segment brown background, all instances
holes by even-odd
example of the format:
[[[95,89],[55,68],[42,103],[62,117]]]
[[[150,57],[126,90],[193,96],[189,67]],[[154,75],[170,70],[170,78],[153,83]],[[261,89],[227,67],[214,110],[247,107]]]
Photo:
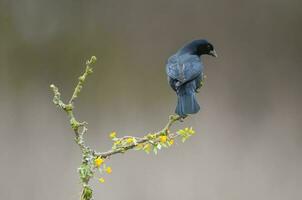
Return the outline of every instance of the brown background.
[[[76,116],[89,122],[88,142],[92,147],[102,151],[111,147],[107,134],[114,129],[121,135],[139,135],[160,129],[166,122],[168,115],[174,111],[176,99],[166,80],[165,65],[167,58],[186,42],[195,38],[208,38],[215,46],[220,58],[204,57],[207,77],[205,86],[198,96],[203,110],[176,127],[194,126],[198,134],[189,141],[162,152],[157,156],[134,152],[113,157],[108,163],[113,169],[112,175],[106,177],[106,184],[101,184],[94,180],[95,199],[122,199],[227,200],[278,200],[301,199],[302,171],[302,107],[301,76],[302,26],[302,0],[266,0],[238,1],[188,0],[184,1],[142,0],[107,1],[101,0],[56,1],[46,0],[0,0],[0,156],[0,200],[47,200],[60,199],[69,200],[78,199],[80,190],[78,175],[76,169],[80,162],[79,151],[73,140],[73,136],[64,113],[55,108],[51,101],[50,82],[60,86],[64,99],[68,98],[86,59],[95,54],[99,58],[94,74],[90,77],[76,105]]]

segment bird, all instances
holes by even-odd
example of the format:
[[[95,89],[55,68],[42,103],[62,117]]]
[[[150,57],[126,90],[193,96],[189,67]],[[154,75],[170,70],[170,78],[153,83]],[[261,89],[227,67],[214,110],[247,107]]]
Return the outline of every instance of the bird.
[[[196,94],[202,85],[204,65],[203,64],[201,58],[202,55],[210,55],[217,58],[217,54],[214,47],[211,43],[204,39],[196,39],[186,44],[181,48],[173,55],[168,58],[166,65],[166,71],[168,79],[168,82],[172,89],[176,92],[177,96],[177,103],[175,113],[182,118],[186,117],[190,114],[194,114],[198,112],[200,108],[196,98]]]

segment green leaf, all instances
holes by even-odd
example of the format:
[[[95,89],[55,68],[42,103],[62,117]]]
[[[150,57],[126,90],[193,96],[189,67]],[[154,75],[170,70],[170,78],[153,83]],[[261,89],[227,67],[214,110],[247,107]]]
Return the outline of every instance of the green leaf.
[[[154,147],[153,150],[153,151],[156,156],[158,152],[156,147]]]
[[[82,198],[80,198],[84,200],[88,200],[92,199],[92,192],[93,192],[91,188],[89,186],[85,186],[82,193]]]
[[[142,144],[139,144],[133,149],[137,151],[137,150],[141,150],[143,147],[143,145]]]
[[[143,149],[148,155],[150,152],[151,148],[150,144],[146,144],[143,148]]]
[[[93,173],[89,165],[87,164],[82,164],[80,168],[78,168],[78,170],[80,177],[82,181],[83,182],[87,182],[85,181],[89,180],[89,178],[93,176]]]

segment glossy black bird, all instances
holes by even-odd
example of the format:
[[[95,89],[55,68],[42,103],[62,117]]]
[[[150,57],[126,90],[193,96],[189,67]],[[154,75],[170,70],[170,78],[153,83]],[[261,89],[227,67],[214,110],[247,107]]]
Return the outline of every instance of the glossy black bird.
[[[213,45],[206,40],[194,40],[184,46],[168,59],[166,67],[166,71],[168,76],[168,80],[170,85],[177,95],[178,99],[176,108],[175,113],[182,117],[186,117],[188,114],[192,114],[196,113],[201,109],[196,99],[196,94],[198,90],[201,86],[201,82],[203,78],[203,65],[200,56],[203,55],[209,55],[217,57],[217,55]]]

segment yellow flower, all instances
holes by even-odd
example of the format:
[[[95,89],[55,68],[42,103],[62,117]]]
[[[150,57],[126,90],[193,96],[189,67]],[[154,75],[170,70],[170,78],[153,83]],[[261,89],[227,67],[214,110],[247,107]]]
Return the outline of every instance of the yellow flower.
[[[116,138],[116,132],[111,132],[109,136],[111,139]]]
[[[102,158],[99,157],[94,160],[95,166],[99,168],[102,164],[104,161]]]
[[[160,142],[165,143],[167,140],[167,136],[164,135],[159,137],[160,141]]]
[[[112,172],[112,171],[111,167],[107,167],[105,171],[109,174],[113,173]]]
[[[113,143],[116,145],[118,145],[122,143],[120,142],[122,141],[118,140],[117,141]]]
[[[191,127],[188,132],[190,132],[188,133],[192,135],[196,133],[195,132],[192,127]]]
[[[104,183],[105,181],[105,179],[104,178],[100,178],[98,179],[100,183]]]
[[[128,144],[133,143],[134,139],[131,137],[126,140]]]
[[[174,144],[174,140],[172,138],[169,142],[170,145],[173,145]]]
[[[186,133],[185,130],[182,129],[177,132],[181,135],[184,135]]]

